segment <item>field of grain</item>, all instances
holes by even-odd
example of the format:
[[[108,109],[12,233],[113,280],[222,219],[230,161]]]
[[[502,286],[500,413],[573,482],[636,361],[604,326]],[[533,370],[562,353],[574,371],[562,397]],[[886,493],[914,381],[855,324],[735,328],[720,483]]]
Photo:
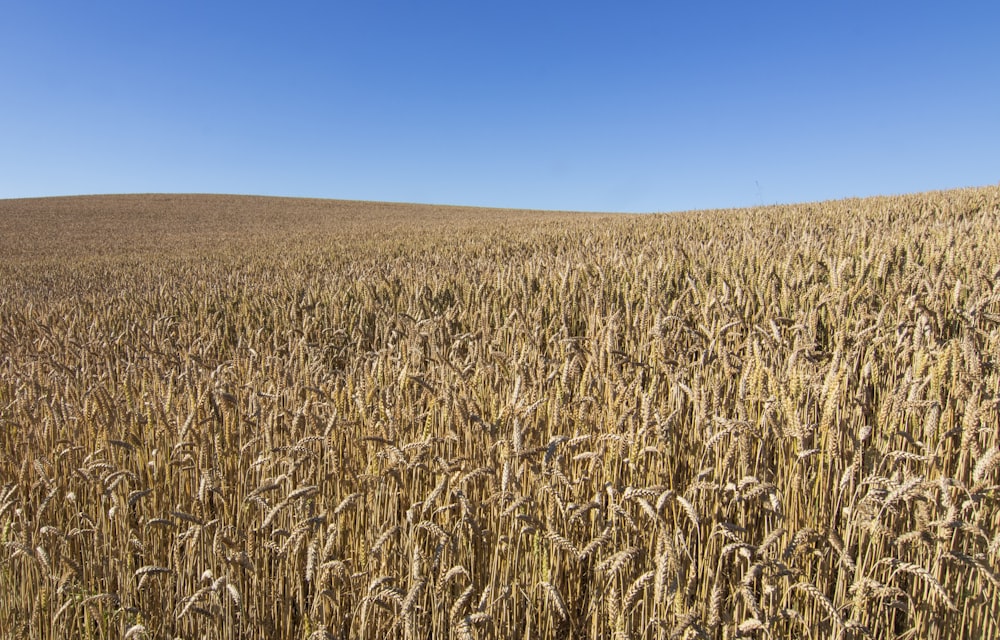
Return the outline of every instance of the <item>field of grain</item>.
[[[795,206],[646,216],[583,215],[224,196],[124,196],[0,201],[0,633],[9,638],[836,638],[1000,638],[1000,238],[1000,187]]]

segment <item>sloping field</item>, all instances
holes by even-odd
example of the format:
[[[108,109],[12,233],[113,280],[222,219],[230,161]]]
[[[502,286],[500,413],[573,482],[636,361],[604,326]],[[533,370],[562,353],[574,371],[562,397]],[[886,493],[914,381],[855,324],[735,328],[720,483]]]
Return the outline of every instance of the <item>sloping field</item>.
[[[260,244],[271,248],[288,243],[294,245],[316,238],[337,243],[367,237],[396,236],[445,229],[471,229],[485,222],[499,224],[582,217],[578,214],[518,210],[292,198],[218,195],[172,194],[130,194],[0,200],[0,251],[10,259],[25,260],[87,255],[114,256],[156,253],[193,254],[232,250],[243,251]]]
[[[1000,372],[1000,187],[758,209],[641,216],[553,213],[229,196],[110,196],[0,201],[0,634],[28,638],[963,638],[1000,637]]]

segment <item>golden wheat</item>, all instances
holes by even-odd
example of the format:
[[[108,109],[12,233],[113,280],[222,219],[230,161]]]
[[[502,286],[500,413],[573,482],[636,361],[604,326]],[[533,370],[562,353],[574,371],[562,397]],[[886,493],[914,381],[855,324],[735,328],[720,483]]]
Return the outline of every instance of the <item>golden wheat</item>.
[[[989,188],[756,209],[641,216],[590,215],[206,196],[136,196],[0,201],[0,550],[0,637],[426,638],[873,637],[971,638],[1000,636],[1000,523],[997,492],[1000,323],[1000,188]],[[41,225],[67,229],[65,234],[36,234]]]

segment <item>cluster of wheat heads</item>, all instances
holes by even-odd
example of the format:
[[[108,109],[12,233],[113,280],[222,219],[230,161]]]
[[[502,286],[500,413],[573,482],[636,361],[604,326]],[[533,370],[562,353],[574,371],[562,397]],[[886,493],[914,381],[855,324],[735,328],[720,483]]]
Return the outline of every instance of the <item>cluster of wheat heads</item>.
[[[799,638],[995,637],[1000,635],[1000,440],[997,357],[1000,350],[1000,189],[985,189],[741,211],[500,224],[488,220],[458,232],[406,228],[372,238],[319,237],[297,246],[257,244],[228,252],[0,265],[0,628],[10,638]]]

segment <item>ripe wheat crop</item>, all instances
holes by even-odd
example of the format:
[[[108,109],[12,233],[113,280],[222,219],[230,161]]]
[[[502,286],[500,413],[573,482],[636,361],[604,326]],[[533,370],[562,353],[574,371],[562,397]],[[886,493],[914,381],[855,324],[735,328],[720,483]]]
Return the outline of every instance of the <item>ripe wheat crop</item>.
[[[980,638],[1000,636],[1000,240],[1000,187],[741,210],[638,216],[585,215],[206,196],[136,196],[0,201],[0,544],[0,633],[9,638],[765,638]]]

